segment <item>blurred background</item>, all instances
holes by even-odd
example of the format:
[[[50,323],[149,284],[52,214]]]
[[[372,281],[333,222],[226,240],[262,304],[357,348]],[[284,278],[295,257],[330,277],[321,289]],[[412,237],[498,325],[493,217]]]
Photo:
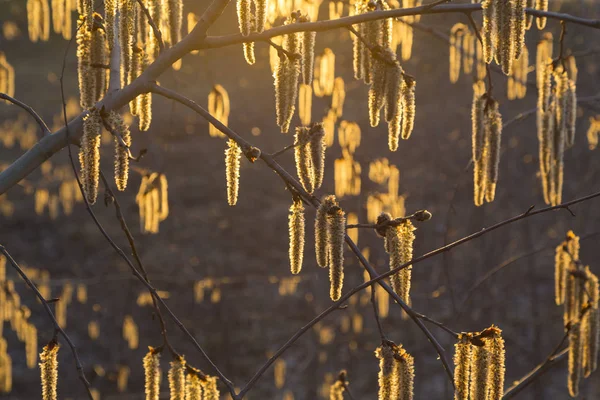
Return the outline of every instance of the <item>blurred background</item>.
[[[142,133],[132,123],[133,151],[149,150],[141,162],[133,164],[127,191],[117,194],[149,276],[173,310],[223,372],[239,387],[297,330],[330,305],[328,273],[315,264],[312,209],[307,208],[307,236],[303,271],[296,277],[289,272],[287,213],[293,199],[279,177],[261,163],[242,162],[238,205],[227,206],[223,139],[210,137],[206,121],[178,104],[154,96],[152,128]],[[353,79],[350,32],[339,30],[317,34],[317,55],[329,47],[335,55],[335,75],[345,81],[346,99],[342,115],[328,133],[336,136],[327,153],[325,181],[317,196],[348,191],[340,198],[341,207],[362,222],[368,222],[367,201],[389,194],[388,180],[369,178],[370,163],[378,160],[399,170],[397,210],[429,210],[434,218],[417,226],[414,255],[420,255],[544,203],[538,171],[538,148],[535,123],[536,89],[530,85],[524,98],[510,101],[506,97],[507,77],[493,71],[494,92],[506,123],[525,111],[530,114],[509,124],[503,132],[499,182],[495,201],[476,208],[473,203],[470,115],[473,77],[462,73],[457,83],[449,83],[449,44],[445,40],[455,22],[469,23],[464,14],[426,15],[419,22],[443,35],[431,34],[415,27],[412,54],[401,66],[417,79],[417,106],[414,134],[393,153],[387,147],[387,126],[369,127],[366,85]],[[60,297],[56,311],[79,350],[85,372],[102,399],[140,399],[144,397],[142,359],[148,347],[162,344],[159,325],[144,289],[100,233],[76,195],[66,148],[0,198],[0,241],[51,298]],[[546,358],[563,336],[562,309],[554,304],[554,250],[569,229],[581,236],[581,260],[599,275],[600,202],[596,199],[572,207],[575,217],[563,209],[516,222],[413,267],[412,306],[417,311],[442,322],[455,331],[479,331],[494,323],[502,329],[506,345],[508,386]],[[334,312],[299,339],[260,380],[247,399],[327,399],[330,382],[345,368],[355,399],[376,398],[379,335],[367,292],[351,297],[347,307]],[[256,43],[256,65],[247,65],[240,45],[185,56],[180,71],[168,70],[159,82],[206,106],[209,92],[218,83],[227,90],[231,103],[229,126],[264,152],[274,152],[293,142],[292,134],[280,134],[276,122],[268,43]],[[15,97],[34,108],[53,130],[62,127],[60,77],[63,58],[67,61],[64,78],[70,117],[79,114],[75,46],[53,32],[47,42],[32,43],[28,38],[26,1],[0,0],[0,50],[15,70]],[[416,360],[415,398],[422,399],[452,398],[451,386],[432,346],[419,330],[383,292],[377,291],[383,327],[389,339],[402,344]],[[600,101],[579,104],[575,145],[565,153],[564,201],[600,191],[599,150],[590,150],[586,135],[592,118],[600,113]],[[569,23],[564,50],[579,54],[577,92],[580,99],[600,95],[600,31]],[[28,115],[14,105],[0,104],[0,167],[5,168],[39,140],[39,129]],[[136,196],[143,176],[153,172],[166,175],[170,213],[155,234],[142,233]],[[38,367],[27,368],[25,345],[8,321],[4,323],[3,334],[12,363],[12,391],[0,395],[1,399],[40,398]],[[44,310],[8,263],[4,288],[18,294],[30,324],[37,328],[37,353],[52,338],[53,329]],[[343,157],[336,132],[344,120],[359,125],[362,138],[352,157],[361,170],[354,169],[352,190],[342,190],[341,177],[335,182],[334,161]],[[518,399],[568,399],[565,359],[519,394]],[[85,398],[70,351],[64,344],[59,354],[59,398]],[[212,375],[210,367],[170,320],[166,325],[172,342],[189,363]],[[381,273],[388,268],[382,241],[370,230],[359,230],[358,243]],[[118,245],[130,253],[112,206],[104,206],[102,189],[94,211]],[[550,9],[588,18],[600,17],[600,6],[594,1],[550,1]],[[238,32],[233,1],[208,34],[221,35]],[[346,291],[364,281],[363,269],[348,251],[344,287]],[[322,121],[331,107],[331,96],[313,97],[312,121]],[[600,378],[582,380],[580,398],[600,398]],[[112,179],[112,143],[109,136],[102,146],[102,170]],[[527,34],[531,66],[535,66],[535,47],[542,34],[534,26]],[[454,338],[435,326],[429,327],[452,357]],[[185,1],[185,13],[200,15],[210,1]],[[278,161],[295,176],[292,151],[279,156]],[[560,35],[560,22],[549,19],[545,32]],[[320,20],[329,18],[329,1],[317,6]],[[487,272],[505,266],[479,286],[473,287]],[[162,361],[165,374],[171,357],[165,352]],[[166,375],[161,388],[168,399]],[[301,125],[296,113],[291,126]],[[536,82],[533,70],[527,81]]]

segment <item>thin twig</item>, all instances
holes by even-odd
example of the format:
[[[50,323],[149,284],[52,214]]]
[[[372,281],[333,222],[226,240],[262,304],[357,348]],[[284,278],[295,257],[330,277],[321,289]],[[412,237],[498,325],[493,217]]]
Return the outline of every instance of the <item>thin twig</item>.
[[[51,131],[41,117],[28,105],[4,93],[0,93],[0,98],[10,102],[21,108],[30,114],[36,121],[40,127],[42,132],[42,136],[50,135]]]
[[[143,3],[142,0],[137,0],[137,2],[140,7],[144,13],[147,19],[149,24],[153,30],[155,36],[158,41],[160,52],[164,51],[165,47],[161,32],[157,25],[155,23],[153,19],[148,10]]]
[[[34,292],[37,298],[39,299],[52,322],[55,330],[64,338],[70,348],[74,358],[79,378],[85,387],[89,400],[94,400],[90,389],[90,384],[85,375],[82,362],[81,362],[76,348],[72,341],[66,333],[60,326],[55,317],[47,301],[39,291],[36,286],[29,278],[9,253],[3,245],[0,245],[0,252],[3,254],[25,282]],[[62,299],[59,301],[67,301]]]
[[[379,315],[379,313],[376,300],[376,291],[374,287],[371,287],[371,301],[374,315],[377,325],[381,340],[382,341],[386,340],[386,337],[383,330]]]

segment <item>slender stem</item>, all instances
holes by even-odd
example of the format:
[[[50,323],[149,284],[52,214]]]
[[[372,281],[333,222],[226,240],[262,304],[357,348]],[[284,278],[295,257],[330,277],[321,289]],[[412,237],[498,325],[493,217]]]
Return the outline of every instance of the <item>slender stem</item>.
[[[153,30],[155,36],[158,41],[160,52],[164,51],[165,47],[164,40],[163,42],[162,34],[149,12],[149,11],[145,5],[143,4],[142,0],[137,0],[137,2],[140,7],[145,15],[147,19],[149,24]]]
[[[51,134],[51,131],[41,117],[28,105],[4,93],[0,93],[0,98],[10,102],[21,108],[30,114],[36,121],[40,127],[42,132],[42,136],[45,136]]]
[[[379,313],[376,300],[376,291],[374,287],[370,287],[371,293],[371,301],[374,315],[377,325],[380,336],[382,342],[387,339],[384,333],[380,319]]]
[[[70,348],[76,363],[76,368],[78,372],[79,379],[81,380],[85,387],[89,400],[94,400],[90,388],[90,384],[85,375],[83,365],[80,360],[76,347],[70,338],[58,323],[50,307],[48,302],[39,291],[35,284],[33,283],[9,253],[3,245],[0,245],[0,252],[3,254],[25,282],[34,292],[37,298],[39,299],[52,322],[55,330],[64,338]],[[58,301],[66,301],[61,299]]]

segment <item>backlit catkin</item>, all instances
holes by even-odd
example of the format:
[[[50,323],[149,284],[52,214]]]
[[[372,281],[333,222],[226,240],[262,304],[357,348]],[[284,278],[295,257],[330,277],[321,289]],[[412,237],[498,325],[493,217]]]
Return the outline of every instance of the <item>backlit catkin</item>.
[[[399,385],[398,387],[399,380],[398,371],[395,367],[396,361],[394,358],[394,351],[392,345],[385,341],[381,346],[376,349],[375,354],[379,361],[379,368],[378,381],[379,385],[378,400],[396,399],[399,398]]]
[[[208,110],[210,114],[226,126],[228,125],[228,119],[230,112],[230,102],[228,94],[224,87],[218,84],[216,84],[208,95]],[[225,135],[212,124],[209,124],[209,135],[212,137],[225,137]]]
[[[585,291],[588,297],[588,304],[589,308],[586,312],[582,321],[583,363],[584,376],[587,377],[597,369],[598,361],[598,356],[600,344],[600,326],[599,291],[599,286],[598,277],[590,271],[588,266],[585,271],[586,275]]]
[[[155,349],[149,346],[149,350],[143,359],[143,365],[145,376],[145,390],[146,400],[158,400],[160,395],[160,383],[161,379],[160,358],[160,353]]]
[[[203,382],[202,380],[203,396],[203,400],[220,400],[220,394],[217,385],[217,378],[213,377],[207,376]]]
[[[142,93],[138,98],[139,104],[138,108],[139,114],[139,128],[141,132],[146,131],[150,128],[152,120],[152,92]],[[141,72],[143,72],[150,64],[147,54],[142,52],[141,59]]]
[[[313,177],[311,154],[309,145],[310,137],[310,129],[307,127],[297,127],[295,137],[295,163],[298,177],[302,185],[307,192],[312,193],[314,189],[312,175]]]
[[[256,11],[256,30],[259,34],[264,31],[267,19],[268,4],[269,0],[254,0],[255,7]]]
[[[282,133],[287,133],[294,113],[298,90],[298,80],[300,73],[300,57],[302,50],[302,33],[292,33],[284,36],[283,45],[284,49],[293,55],[282,55],[274,75],[276,102],[277,123],[280,127]],[[295,17],[291,17],[286,20],[286,25],[295,22]]]
[[[116,186],[119,191],[124,191],[127,186],[127,184],[129,173],[129,146],[131,146],[131,135],[128,127],[124,121],[123,117],[118,113],[114,111],[110,111],[106,122],[110,125],[118,137],[114,137],[115,152],[114,169]],[[127,147],[124,147],[119,139],[119,137],[122,139],[123,144]]]
[[[565,284],[567,275],[567,270],[570,264],[571,260],[571,256],[567,253],[566,248],[566,242],[562,242],[559,246],[556,247],[555,256],[555,301],[556,305],[563,305],[565,298]]]
[[[240,166],[241,149],[234,140],[230,139],[228,141],[228,147],[225,152],[226,175],[227,183],[227,196],[229,205],[233,206],[237,203],[239,186]]]
[[[308,144],[311,160],[311,172],[312,188],[315,190],[320,188],[323,182],[325,170],[325,152],[326,148],[325,137],[325,132],[322,123],[314,123],[310,129],[310,141]]]
[[[485,143],[484,112],[486,101],[486,97],[474,91],[472,110],[472,159],[474,166],[474,205],[481,206],[484,201],[486,182],[486,167],[485,160],[483,156],[483,151]]]
[[[569,79],[568,83],[568,87],[565,96],[565,121],[566,127],[565,146],[572,147],[574,143],[575,137],[576,126],[577,110],[577,104],[576,85],[574,80]]]
[[[483,18],[483,23],[481,37],[482,35],[483,47],[483,58],[488,65],[494,57],[497,48],[495,48],[498,35],[498,19],[497,17],[499,12],[498,7],[498,1],[494,0],[482,0]]]
[[[309,125],[311,121],[312,115],[312,85],[302,84],[299,87],[298,105],[299,117],[302,125]]]
[[[98,191],[98,186],[100,167],[100,150],[101,132],[102,124],[100,115],[98,110],[94,108],[88,112],[84,118],[83,127],[83,132],[79,156],[81,166],[82,182],[85,194],[87,199],[90,204],[95,204]]]
[[[490,355],[484,343],[477,346],[472,346],[472,358],[470,370],[470,384],[469,391],[471,399],[487,399],[488,385],[487,374],[490,367]]]
[[[345,214],[339,207],[332,207],[329,211],[327,215],[329,250],[330,297],[333,301],[337,301],[341,297],[344,275],[344,254],[345,227],[346,223]]]
[[[108,78],[109,71],[108,66],[109,62],[107,41],[107,37],[103,27],[94,26],[91,38],[90,61],[91,73],[93,73],[93,92],[92,97],[94,102],[101,100],[104,96],[108,88],[109,79]],[[102,18],[99,14],[94,14],[95,18],[100,22],[97,23],[102,24]]]
[[[244,44],[243,42],[243,47],[244,57],[246,61],[249,65],[254,65],[256,61],[255,57],[254,46],[254,42],[245,42]]]
[[[463,37],[465,36],[465,32],[469,30],[465,25],[461,23],[456,23],[452,28],[450,33],[449,50],[449,77],[451,83],[456,83],[459,77],[461,68],[461,57]]]
[[[251,0],[237,0],[237,14],[239,27],[240,31],[243,36],[247,36],[251,33],[252,19],[251,4],[252,4]]]
[[[115,37],[116,22],[117,0],[105,0],[104,4],[105,10],[105,26],[107,38],[108,46],[111,52],[113,50]]]
[[[80,104],[82,108],[89,108],[93,106],[94,102],[95,92],[94,76],[91,67],[92,33],[87,29],[87,25],[83,23],[84,21],[81,16],[78,23],[82,24],[80,29],[78,30],[76,39],[77,45],[78,75],[80,98]]]
[[[289,211],[289,257],[292,275],[300,273],[302,266],[304,250],[305,234],[305,228],[304,207],[301,199],[295,199]]]
[[[535,8],[539,11],[548,11],[548,0],[536,0],[535,4]],[[543,30],[545,28],[547,19],[546,17],[537,17],[536,22],[537,26],[539,30]]]
[[[135,21],[135,5],[137,4],[135,0],[123,0],[119,2],[119,20],[118,35],[121,54],[120,61],[121,88],[130,83],[129,79],[130,77],[133,52],[133,37]]]
[[[487,102],[487,109],[485,110],[484,127],[485,132],[484,157],[487,164],[485,195],[486,202],[491,202],[494,200],[498,178],[498,174],[500,157],[500,151],[502,127],[502,119],[498,109],[498,103],[493,99]]]
[[[472,359],[472,346],[469,340],[468,334],[462,332],[459,336],[459,340],[455,345],[454,363],[455,367],[454,374],[454,385],[455,387],[454,400],[469,400],[469,383]]]
[[[499,400],[502,398],[504,391],[505,367],[505,356],[504,341],[501,335],[501,330],[494,326],[493,326],[486,331],[491,332],[490,337],[486,339],[486,347],[490,355],[489,368],[487,372],[487,385],[488,395],[487,399],[492,400]]]
[[[203,400],[202,380],[199,374],[199,371],[188,366],[188,372],[186,376],[186,389],[185,387],[186,395],[185,400]]]
[[[386,233],[386,239],[387,249],[390,255],[389,268],[393,270],[412,260],[413,252],[413,245],[415,237],[414,232],[415,228],[410,220],[406,220],[397,226],[388,226]],[[390,277],[391,284],[394,290],[405,303],[410,304],[411,273],[412,267],[410,264]]]
[[[415,95],[415,91],[416,83],[415,79],[405,74],[401,90],[402,106],[402,126],[401,137],[405,140],[409,138],[413,130],[416,110]]]
[[[320,205],[317,210],[315,222],[315,248],[317,264],[324,268],[328,266],[329,255],[328,252],[329,245],[328,230],[327,215],[330,208],[337,205],[337,201],[334,195],[328,195],[323,198]]]
[[[581,378],[582,366],[582,341],[581,322],[574,322],[570,328],[568,336],[569,341],[568,364],[568,387],[569,393],[572,397],[576,397],[579,393],[579,383]]]
[[[57,358],[58,351],[60,347],[57,343],[52,342],[45,346],[40,356],[40,362],[39,364],[41,376],[42,394],[42,400],[57,400],[58,363]]]
[[[521,56],[525,43],[526,19],[526,15],[525,11],[526,5],[526,0],[513,0],[514,4],[513,13],[512,17],[514,20],[513,30],[514,32],[511,41],[514,41],[514,53],[513,58],[517,59]]]
[[[303,32],[303,36],[302,63],[302,83],[309,85],[312,84],[313,79],[314,63],[314,59],[316,32],[309,32]]]
[[[185,377],[185,373],[186,363],[184,357],[179,357],[170,363],[170,368],[168,373],[168,377],[170,394],[170,400],[186,400],[185,393],[186,384]]]
[[[168,2],[168,11],[167,15],[169,22],[170,34],[169,32],[171,46],[177,44],[181,39],[181,32],[183,20],[183,0],[162,0]]]

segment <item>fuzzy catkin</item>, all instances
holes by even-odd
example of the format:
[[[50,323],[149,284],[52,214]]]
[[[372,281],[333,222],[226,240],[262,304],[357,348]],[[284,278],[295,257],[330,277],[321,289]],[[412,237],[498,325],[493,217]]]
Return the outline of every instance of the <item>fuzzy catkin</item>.
[[[329,246],[328,229],[327,216],[329,209],[338,204],[334,195],[328,195],[323,198],[317,210],[315,222],[315,248],[317,264],[323,268],[327,267],[329,258],[328,250]]]
[[[139,97],[138,95],[139,103],[139,129],[143,132],[149,130],[152,120],[152,92],[142,93]],[[143,72],[150,64],[148,57],[145,53],[142,53],[141,62],[141,72]]]
[[[245,61],[250,65],[254,65],[256,61],[255,57],[254,46],[254,42],[247,42],[243,43],[243,49]]]
[[[316,32],[309,32],[303,32],[303,36],[302,63],[302,83],[309,85],[312,84],[313,79],[314,63],[314,59]]]
[[[398,63],[393,66],[388,66],[386,70],[386,78],[390,84],[386,84],[385,101],[385,116],[388,123],[388,147],[391,151],[395,151],[398,149],[399,139],[401,134],[403,105],[401,94],[401,88],[403,85],[402,70]]]
[[[484,201],[486,182],[485,160],[483,156],[483,151],[485,142],[484,115],[484,110],[486,101],[486,97],[479,95],[474,91],[472,110],[472,158],[474,166],[474,204],[477,206],[481,206]]]
[[[239,27],[240,31],[243,36],[248,36],[251,31],[252,21],[251,4],[251,0],[237,0],[237,15]]]
[[[582,366],[582,351],[581,322],[575,322],[571,327],[568,335],[569,341],[568,364],[568,387],[569,393],[572,397],[576,397],[579,393],[579,383],[581,378]]]
[[[117,0],[105,0],[104,4],[105,8],[105,26],[108,45],[109,51],[112,51],[114,45],[116,24]]]
[[[480,346],[473,346],[472,351],[472,358],[470,378],[470,384],[469,391],[471,399],[485,399],[487,392],[487,372],[489,368],[490,356],[484,345]]]
[[[129,79],[130,77],[133,52],[133,36],[135,20],[135,0],[123,0],[119,2],[119,28],[118,26],[119,33],[118,35],[121,54],[120,61],[121,88],[130,83]]]
[[[220,394],[217,385],[217,378],[213,377],[207,376],[205,381],[202,382],[203,394],[203,400],[220,400]]]
[[[461,68],[461,59],[462,43],[466,28],[464,24],[460,23],[456,23],[451,29],[449,45],[450,45],[449,52],[449,78],[451,83],[456,83],[459,77]]]
[[[398,369],[399,383],[399,400],[412,400],[414,396],[414,358],[409,354],[400,346],[395,347],[396,368]]]
[[[577,104],[576,85],[574,80],[569,79],[568,84],[568,88],[565,94],[565,121],[566,127],[565,146],[569,148],[573,146],[575,138],[576,125],[577,113]]]
[[[289,257],[292,274],[299,274],[302,268],[304,250],[305,236],[305,228],[304,207],[301,199],[296,199],[293,203],[289,211]]]
[[[185,377],[185,373],[186,363],[184,357],[180,357],[170,363],[170,368],[168,373],[168,377],[170,394],[170,400],[186,400],[185,395],[186,382]]]
[[[255,7],[256,11],[256,30],[259,34],[264,31],[267,19],[268,5],[268,0],[254,0]]]
[[[295,137],[295,160],[297,172],[300,182],[306,191],[310,193],[314,191],[312,175],[313,177],[311,154],[309,145],[310,137],[310,129],[306,127],[297,127]]]
[[[569,254],[565,250],[566,245],[564,241],[563,243],[556,247],[555,254],[555,301],[556,305],[563,305],[565,298],[565,285],[567,269],[570,262],[570,258]]]
[[[240,159],[242,150],[234,140],[230,139],[228,141],[228,147],[225,152],[226,175],[227,183],[227,192],[228,204],[232,206],[236,205],[238,197],[240,170]]]
[[[80,104],[82,108],[88,108],[92,107],[94,103],[95,91],[94,75],[91,71],[91,58],[92,34],[88,29],[81,16],[79,17],[79,23],[83,24],[79,30],[78,30],[76,39],[77,45],[78,75],[80,98]]]
[[[312,183],[312,188],[315,190],[320,188],[323,182],[325,170],[325,152],[326,148],[325,137],[325,132],[322,123],[314,123],[310,130],[310,141],[308,144],[311,160],[311,169],[312,173],[311,177]]]
[[[181,39],[181,32],[183,20],[183,0],[162,0],[164,1],[168,1],[168,11],[167,15],[169,20],[169,32],[171,46],[177,44]]]
[[[58,351],[60,347],[57,343],[50,343],[44,347],[42,352],[40,355],[40,362],[39,364],[41,376],[42,394],[42,400],[56,400],[57,398],[58,363],[57,358]]]
[[[186,395],[185,400],[203,400],[203,390],[201,385],[202,381],[198,374],[194,370],[188,373],[186,377]]]
[[[498,103],[492,100],[491,102],[488,102],[484,123],[485,134],[486,138],[484,152],[487,154],[485,158],[487,163],[487,167],[485,193],[485,198],[488,203],[494,200],[498,176],[502,127],[502,119],[498,109]]]
[[[387,343],[382,343],[382,345],[376,349],[375,353],[377,358],[379,359],[379,369],[378,380],[379,386],[378,399],[380,400],[397,399],[399,394],[399,389],[398,385],[399,381],[398,371],[395,367],[394,351],[391,345]]]
[[[298,105],[299,113],[299,117],[302,125],[309,125],[311,121],[312,113],[312,86],[305,84],[301,84],[299,88]]]
[[[459,336],[459,340],[455,345],[454,363],[455,367],[454,374],[454,384],[455,388],[454,397],[455,400],[469,400],[469,381],[472,358],[472,346],[469,341],[467,334],[461,333]]]
[[[515,57],[515,26],[516,20],[514,10],[514,0],[510,1],[504,1],[498,2],[496,18],[499,20],[499,31],[497,45],[498,49],[496,53],[496,57],[499,58],[499,63],[505,75],[509,75],[511,73],[513,61]]]
[[[338,380],[337,380],[330,386],[329,399],[330,400],[344,400],[344,394],[343,396],[344,389],[344,385],[342,381]]]
[[[548,0],[536,0],[535,7],[538,11],[548,11]],[[547,19],[546,17],[537,17],[536,22],[537,26],[539,30],[543,30],[545,28]]]
[[[94,108],[84,117],[83,128],[83,132],[79,157],[81,165],[82,177],[84,191],[87,199],[90,204],[94,204],[97,200],[100,166],[100,147],[102,123],[100,115],[98,110]]]
[[[401,91],[402,103],[402,128],[401,137],[405,140],[409,138],[413,130],[416,110],[415,95],[415,91],[416,83],[415,79],[407,75],[404,75],[404,79]]]
[[[514,59],[518,59],[521,55],[523,49],[525,45],[525,37],[526,25],[527,25],[525,9],[526,7],[526,0],[514,0],[513,16],[514,20],[513,24],[513,28],[514,34],[513,33],[514,47]]]
[[[375,127],[379,125],[380,119],[380,111],[384,104],[384,94],[386,85],[385,74],[385,66],[384,62],[378,59],[374,60],[372,75],[373,76],[371,85],[368,94],[368,99],[369,119],[371,127]]]
[[[500,329],[493,327],[493,332],[492,337],[486,340],[486,348],[488,349],[490,358],[489,363],[489,368],[487,372],[487,381],[488,395],[487,399],[492,400],[499,400],[502,398],[504,391],[505,367],[505,357],[504,340],[502,339]]]
[[[119,138],[114,136],[115,152],[114,169],[116,186],[119,191],[124,191],[127,186],[129,171],[129,153],[128,148],[122,146]],[[131,146],[131,134],[128,127],[125,123],[123,117],[118,113],[114,111],[110,111],[107,122],[113,129],[116,134],[120,136],[125,146]]]
[[[91,65],[90,66],[94,74],[93,83],[93,102],[98,101],[102,99],[108,89],[108,75],[109,71],[108,66],[109,60],[107,42],[107,36],[103,28],[94,27],[91,38],[90,61]],[[99,15],[95,14],[101,23],[102,19]]]
[[[160,382],[161,378],[160,359],[160,354],[153,348],[149,346],[149,350],[143,359],[143,365],[145,376],[145,390],[146,400],[158,400],[160,395]]]
[[[481,34],[483,43],[483,58],[485,62],[489,64],[494,57],[496,49],[495,48],[495,43],[497,39],[498,32],[497,21],[497,1],[493,0],[482,0],[483,18],[483,25]]]
[[[345,226],[346,226],[345,213],[338,207],[330,210],[327,216],[328,228],[329,254],[330,272],[329,270],[330,282],[330,297],[333,301],[337,301],[341,297],[344,275],[344,254]]]

